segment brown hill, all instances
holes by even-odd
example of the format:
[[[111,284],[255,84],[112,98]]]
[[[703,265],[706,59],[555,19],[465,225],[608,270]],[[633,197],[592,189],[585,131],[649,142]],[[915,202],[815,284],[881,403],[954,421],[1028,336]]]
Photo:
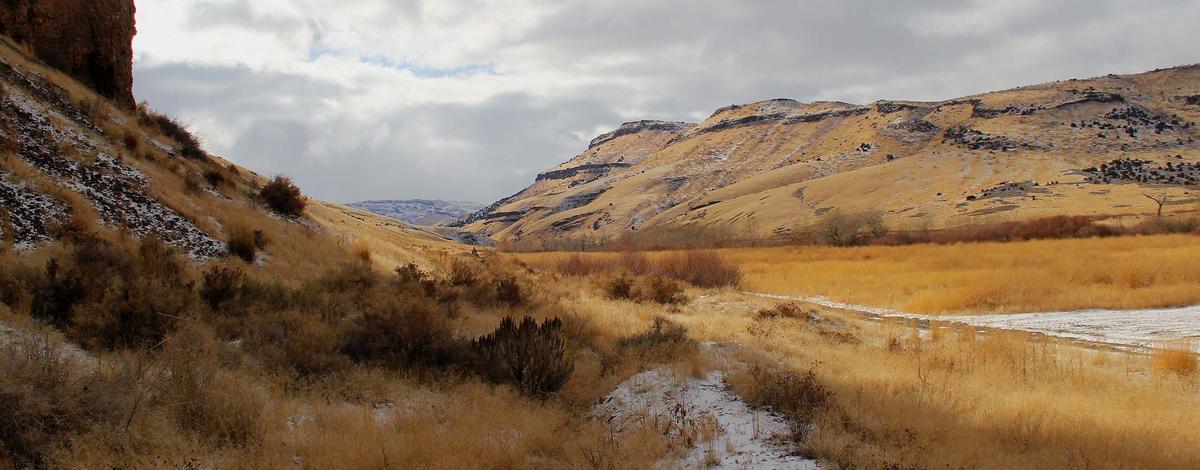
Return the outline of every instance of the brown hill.
[[[227,242],[243,234],[253,233],[258,249],[253,261],[264,270],[298,280],[317,273],[317,266],[335,266],[366,247],[374,261],[388,268],[412,262],[427,266],[436,265],[437,252],[461,252],[464,246],[434,232],[371,213],[310,199],[301,217],[280,216],[270,211],[258,192],[268,179],[201,150],[185,129],[148,109],[133,110],[114,105],[82,84],[43,64],[7,39],[0,40],[0,250],[31,250],[55,239],[85,233],[101,233],[111,237],[154,236],[188,254],[193,260],[206,261],[228,255]]]
[[[465,228],[520,248],[574,247],[627,240],[666,244],[683,240],[784,239],[806,231],[832,211],[881,210],[888,225],[900,229],[960,226],[1053,214],[1120,216],[1152,213],[1156,207],[1142,193],[1171,196],[1170,211],[1185,208],[1200,181],[1200,148],[1195,123],[1200,120],[1200,66],[1185,66],[1140,74],[1055,82],[937,102],[879,101],[866,106],[835,102],[804,103],[781,99],[723,108],[699,124],[644,121],[629,123],[594,140],[584,153],[540,175],[531,186],[460,222]]]

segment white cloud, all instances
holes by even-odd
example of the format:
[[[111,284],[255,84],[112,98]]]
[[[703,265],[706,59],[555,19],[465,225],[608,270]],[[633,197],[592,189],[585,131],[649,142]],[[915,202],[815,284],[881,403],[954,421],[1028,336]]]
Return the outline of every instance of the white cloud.
[[[1196,61],[1192,48],[1200,34],[1189,21],[1200,16],[1198,0],[1068,0],[1053,3],[1018,0],[993,2],[786,0],[731,2],[720,0],[670,0],[655,2],[603,0],[163,0],[139,3],[135,59],[136,95],[192,124],[213,151],[260,171],[291,173],[310,195],[340,201],[394,197],[427,197],[488,202],[525,186],[537,172],[581,152],[594,135],[632,119],[701,119],[720,106],[778,97],[866,102],[881,98],[938,99],[1055,79],[1135,71]]]

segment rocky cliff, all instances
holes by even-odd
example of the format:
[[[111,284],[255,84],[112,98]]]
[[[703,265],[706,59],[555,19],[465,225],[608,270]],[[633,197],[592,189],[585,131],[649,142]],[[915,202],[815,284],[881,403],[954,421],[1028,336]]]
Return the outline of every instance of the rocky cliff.
[[[118,103],[130,107],[134,106],[132,64],[132,39],[135,33],[134,0],[4,0],[4,6],[0,10],[0,34],[8,35],[18,42],[29,44],[43,62],[68,74]]]

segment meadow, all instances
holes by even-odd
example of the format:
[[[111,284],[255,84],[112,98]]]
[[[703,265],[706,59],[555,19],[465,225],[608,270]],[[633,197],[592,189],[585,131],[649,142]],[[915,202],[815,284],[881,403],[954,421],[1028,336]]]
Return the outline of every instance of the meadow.
[[[916,313],[996,313],[1038,311],[1060,311],[1090,308],[1124,309],[1186,306],[1200,303],[1200,237],[1192,235],[1153,235],[1007,242],[848,247],[801,246],[723,249],[711,251],[741,270],[739,290],[801,297],[822,296],[839,302],[889,308]],[[535,266],[568,272],[586,264],[586,272],[613,272],[628,269],[633,255],[618,253],[553,253],[513,253],[514,258]],[[677,257],[679,252],[649,252],[641,256],[652,261]]]

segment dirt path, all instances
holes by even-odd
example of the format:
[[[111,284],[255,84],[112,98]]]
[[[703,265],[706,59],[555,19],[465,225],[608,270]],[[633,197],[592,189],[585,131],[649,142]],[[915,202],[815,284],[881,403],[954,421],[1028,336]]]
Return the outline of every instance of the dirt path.
[[[934,315],[918,314],[889,309],[842,303],[822,297],[797,297],[760,293],[746,292],[746,294],[766,298],[804,302],[837,309],[852,311],[871,316],[902,318],[963,324],[981,327],[1034,332],[1069,339],[1137,349],[1152,347],[1163,342],[1185,339],[1191,339],[1193,349],[1200,353],[1200,306],[1160,309],[1144,309],[1122,310],[1096,309],[1070,311],[967,315]]]

